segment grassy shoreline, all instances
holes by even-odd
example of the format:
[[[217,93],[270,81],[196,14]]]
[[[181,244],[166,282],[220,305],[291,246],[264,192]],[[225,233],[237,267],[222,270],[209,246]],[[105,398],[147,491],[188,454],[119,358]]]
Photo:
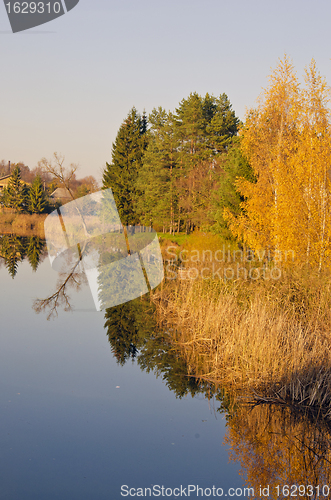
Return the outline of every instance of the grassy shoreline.
[[[219,385],[224,384],[261,402],[270,402],[307,408],[325,418],[331,419],[331,280],[330,273],[324,276],[292,268],[284,271],[278,280],[253,279],[219,280],[212,277],[182,280],[178,277],[165,283],[162,288],[154,292],[153,299],[156,304],[159,324],[171,332],[174,348],[179,349],[191,368],[191,374]],[[197,263],[185,262],[186,270],[197,269]]]
[[[48,214],[18,214],[0,213],[0,234],[15,234],[19,236],[38,236],[44,239],[45,238],[44,227],[44,222]]]

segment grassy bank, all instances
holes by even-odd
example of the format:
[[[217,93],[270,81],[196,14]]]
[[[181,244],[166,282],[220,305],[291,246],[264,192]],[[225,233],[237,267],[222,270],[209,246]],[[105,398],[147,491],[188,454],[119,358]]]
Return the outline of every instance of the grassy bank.
[[[30,215],[24,214],[8,214],[0,213],[0,234],[15,234],[19,236],[30,236],[34,235],[43,238],[45,237],[44,232],[44,221],[48,214],[41,214],[43,215],[35,214]]]
[[[162,290],[155,291],[154,300],[157,305],[159,323],[172,332],[174,346],[180,349],[191,369],[191,374],[254,395],[257,400],[304,406],[321,413],[325,418],[331,418],[331,286],[330,275],[324,276],[302,270],[284,269],[277,279],[256,278],[256,272],[246,279],[243,270],[237,279],[219,279],[224,269],[229,274],[230,265],[234,270],[238,262],[217,262],[220,269],[218,277],[212,276],[212,261],[196,262],[189,258],[190,254],[186,253],[184,272],[191,274],[196,279],[182,279],[182,273],[175,278],[166,280]],[[257,265],[256,260],[239,264],[248,270]],[[264,268],[272,269],[273,262],[263,263]],[[203,279],[200,270],[205,269]]]

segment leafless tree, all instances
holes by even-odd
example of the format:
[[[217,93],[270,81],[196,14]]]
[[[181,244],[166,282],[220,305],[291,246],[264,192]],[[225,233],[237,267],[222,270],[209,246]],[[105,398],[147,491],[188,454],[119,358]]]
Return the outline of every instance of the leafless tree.
[[[54,152],[52,160],[48,160],[44,157],[38,164],[38,166],[41,167],[44,172],[53,175],[58,181],[69,193],[73,201],[76,199],[73,190],[72,185],[72,181],[76,179],[75,174],[78,168],[78,164],[71,163],[69,167],[64,167],[65,157],[55,152]],[[80,210],[78,206],[76,206],[77,213],[81,216],[82,223],[86,237],[90,237],[88,232],[83,213]]]
[[[42,158],[38,165],[44,172],[52,175],[64,188],[68,190],[73,200],[75,199],[72,187],[72,182],[75,178],[75,174],[78,168],[78,164],[71,163],[69,167],[64,167],[65,157],[55,152],[53,155],[53,159],[49,160]]]
[[[72,307],[70,303],[70,298],[68,292],[70,288],[76,291],[79,291],[83,285],[87,283],[85,274],[77,270],[82,258],[81,256],[73,266],[70,273],[66,274],[60,273],[56,291],[48,297],[44,299],[37,299],[34,301],[33,308],[37,314],[44,312],[48,312],[47,319],[48,320],[55,317],[58,315],[58,309],[62,308],[66,311],[71,311]]]

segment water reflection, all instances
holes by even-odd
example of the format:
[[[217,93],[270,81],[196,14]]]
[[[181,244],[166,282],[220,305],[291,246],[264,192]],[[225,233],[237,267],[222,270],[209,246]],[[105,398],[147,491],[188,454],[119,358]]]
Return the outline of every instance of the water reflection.
[[[260,498],[259,488],[270,485],[268,498],[278,498],[292,495],[302,498],[329,498],[328,486],[322,491],[323,485],[329,485],[331,494],[331,427],[329,423],[306,412],[300,412],[296,409],[277,405],[262,404],[254,407],[240,406],[228,421],[228,430],[226,441],[230,448],[230,457],[232,461],[240,462],[247,486],[253,487],[256,493],[255,498]],[[287,496],[286,489],[282,491],[283,485],[294,485]],[[299,485],[303,485],[306,489],[299,490]],[[282,488],[279,492],[278,485]]]
[[[33,304],[33,308],[37,314],[44,312],[47,314],[47,320],[56,317],[60,308],[67,312],[72,310],[71,299],[70,300],[69,290],[78,292],[82,289],[83,285],[87,284],[87,280],[85,274],[81,272],[79,268],[80,260],[77,260],[72,266],[70,273],[58,273],[58,278],[55,291],[50,295],[43,299],[36,299]]]
[[[105,310],[105,327],[112,352],[120,365],[124,365],[129,360],[136,360],[141,369],[148,372],[152,371],[158,376],[162,377],[169,389],[175,393],[177,397],[182,397],[188,394],[195,395],[199,393],[207,393],[212,396],[212,387],[210,383],[200,381],[195,377],[189,375],[189,368],[186,362],[174,345],[171,336],[166,332],[161,332],[157,326],[155,315],[155,305],[146,296]]]
[[[331,423],[314,415],[285,406],[260,404],[253,406],[242,404],[235,390],[217,387],[209,381],[198,378],[193,365],[189,366],[183,350],[174,341],[171,332],[160,329],[156,320],[155,307],[148,294],[137,299],[105,310],[105,321],[104,326],[111,350],[119,365],[124,365],[129,361],[136,362],[143,371],[152,372],[157,376],[162,378],[167,386],[177,397],[181,398],[189,394],[193,396],[200,394],[214,400],[218,413],[226,416],[227,424],[227,433],[225,441],[228,446],[231,460],[240,463],[246,486],[254,489],[255,494],[250,498],[262,498],[259,487],[266,488],[269,484],[268,498],[283,498],[287,493],[278,490],[285,485],[303,485],[306,489],[290,490],[301,498],[328,498],[328,491],[324,489],[325,496],[320,488],[331,483]],[[44,309],[54,313],[59,307],[70,308],[70,297],[68,291],[71,287],[80,288],[83,275],[74,271],[66,275],[60,276],[57,291],[45,300],[39,302],[40,310]]]
[[[278,498],[286,496],[286,488],[283,493],[277,489],[277,485],[311,485],[307,490],[296,490],[296,496],[303,498],[321,498],[323,485],[331,484],[331,424],[305,411],[298,411],[298,409],[279,405],[249,405],[241,403],[236,391],[231,392],[224,388],[216,387],[208,381],[202,381],[194,376],[194,367],[188,366],[183,353],[174,343],[170,334],[166,332],[160,332],[156,323],[154,305],[147,299],[142,298],[107,310],[105,316],[105,325],[111,349],[119,364],[123,365],[129,360],[136,360],[142,370],[153,371],[157,376],[161,376],[170,390],[178,397],[201,394],[209,399],[213,397],[219,413],[226,415],[227,423],[226,443],[229,447],[231,460],[240,463],[247,487],[254,488],[254,498],[261,498],[260,487],[269,487],[268,498]],[[324,489],[325,497],[329,497],[328,490]],[[294,486],[291,493],[295,493]]]
[[[4,235],[0,235],[0,256],[8,271],[11,277],[14,278],[18,271],[18,266],[25,259],[27,259],[33,271],[36,271],[41,261],[46,256],[45,249],[45,240],[44,240],[37,236],[22,237],[15,234],[8,234]]]

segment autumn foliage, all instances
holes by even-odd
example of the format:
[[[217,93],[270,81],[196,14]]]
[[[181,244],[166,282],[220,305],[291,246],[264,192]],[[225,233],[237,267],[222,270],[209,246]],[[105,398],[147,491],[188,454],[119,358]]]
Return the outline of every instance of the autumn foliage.
[[[241,133],[242,149],[256,176],[256,183],[238,178],[235,185],[245,200],[242,205],[243,213],[236,217],[226,208],[224,215],[234,235],[240,238],[253,249],[270,248],[276,253],[294,251],[296,263],[320,269],[331,266],[331,181],[330,176],[331,154],[331,125],[329,108],[330,90],[325,81],[319,74],[313,60],[305,72],[305,87],[301,87],[293,68],[286,56],[270,77],[270,84],[260,97],[257,108],[249,111]]]

